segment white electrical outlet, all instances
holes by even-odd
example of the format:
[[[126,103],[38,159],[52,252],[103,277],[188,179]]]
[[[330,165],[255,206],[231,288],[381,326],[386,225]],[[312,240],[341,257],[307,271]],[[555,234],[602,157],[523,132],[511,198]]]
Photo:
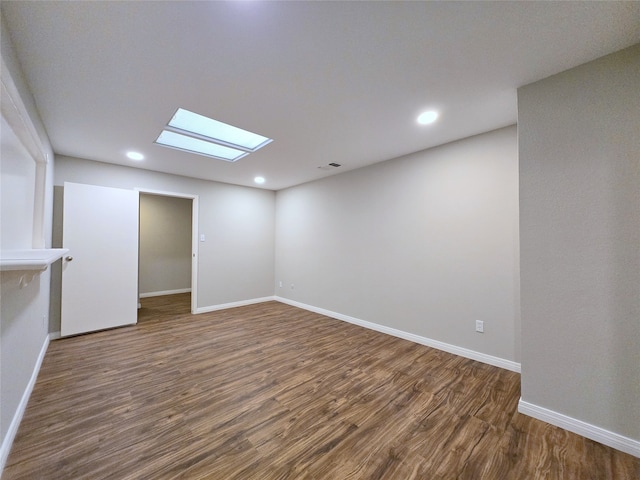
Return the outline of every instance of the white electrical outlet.
[[[282,288],[283,286],[283,282],[281,281],[279,281],[279,287]]]
[[[290,286],[291,290],[294,290],[294,284],[291,284],[291,288]]]
[[[484,331],[484,322],[481,320],[476,320],[475,323],[475,328],[476,332],[481,333],[485,332]]]

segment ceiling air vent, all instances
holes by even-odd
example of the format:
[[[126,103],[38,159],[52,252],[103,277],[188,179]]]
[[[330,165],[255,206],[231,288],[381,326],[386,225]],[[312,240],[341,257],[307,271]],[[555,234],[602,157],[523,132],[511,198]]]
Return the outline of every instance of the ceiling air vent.
[[[325,170],[330,170],[334,168],[341,167],[341,164],[335,163],[329,163],[329,164],[317,167],[320,169]]]

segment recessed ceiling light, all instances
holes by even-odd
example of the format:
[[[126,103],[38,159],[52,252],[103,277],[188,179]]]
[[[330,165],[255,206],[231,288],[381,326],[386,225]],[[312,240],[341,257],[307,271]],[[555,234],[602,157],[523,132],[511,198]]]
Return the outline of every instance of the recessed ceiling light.
[[[417,122],[424,125],[433,123],[438,117],[438,112],[434,111],[426,111],[419,115],[417,119]]]
[[[248,152],[211,142],[167,130],[163,130],[155,142],[160,145],[188,152],[223,160],[230,162],[234,162],[247,155]]]
[[[144,155],[138,152],[132,151],[128,151],[126,154],[126,155],[129,159],[138,161],[144,159]]]
[[[258,176],[254,178],[254,182],[257,184],[264,184],[265,182],[265,178],[260,176]]]

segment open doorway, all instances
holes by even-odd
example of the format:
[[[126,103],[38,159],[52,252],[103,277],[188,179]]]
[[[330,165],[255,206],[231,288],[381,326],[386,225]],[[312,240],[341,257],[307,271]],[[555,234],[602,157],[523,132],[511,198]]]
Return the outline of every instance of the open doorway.
[[[197,196],[139,189],[140,195],[139,244],[139,281],[138,286],[140,302],[144,299],[165,299],[170,302],[174,300],[181,305],[189,304],[191,313],[197,308],[197,290],[196,286],[197,276]]]

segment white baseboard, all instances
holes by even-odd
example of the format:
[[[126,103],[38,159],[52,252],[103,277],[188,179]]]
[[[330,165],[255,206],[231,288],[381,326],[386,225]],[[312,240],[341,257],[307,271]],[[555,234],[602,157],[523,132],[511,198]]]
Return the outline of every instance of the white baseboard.
[[[521,398],[518,405],[518,412],[572,432],[605,445],[640,458],[640,441],[629,438],[582,421],[536,405],[522,400]]]
[[[177,289],[173,290],[161,291],[142,293],[139,294],[139,298],[146,298],[160,296],[171,295],[176,294],[187,293],[191,292],[191,288],[186,288],[182,289]]]
[[[45,339],[37,359],[30,379],[21,398],[0,448],[0,476],[2,474],[21,421],[25,411],[31,394],[35,385],[39,371],[46,353],[50,340],[48,334]]]
[[[277,300],[273,295],[268,297],[264,297],[246,300],[204,307],[197,308],[194,313],[197,314],[210,312],[232,308],[249,305],[271,301]]]
[[[49,338],[51,341],[60,339],[61,337],[61,332],[59,331],[55,331],[57,332],[52,332],[49,334]]]
[[[276,296],[275,300],[283,303],[327,316],[373,330],[434,348],[477,361],[520,373],[521,369],[520,363],[515,362],[442,342],[393,328],[377,324],[331,311],[309,305],[282,297]]]

